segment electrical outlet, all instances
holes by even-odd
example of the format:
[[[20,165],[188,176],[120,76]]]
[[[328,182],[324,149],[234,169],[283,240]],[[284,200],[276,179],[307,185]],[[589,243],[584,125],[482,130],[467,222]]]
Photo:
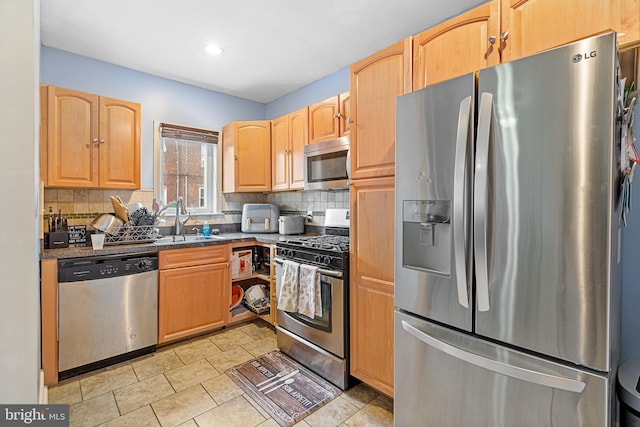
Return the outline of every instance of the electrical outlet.
[[[312,210],[308,210],[307,212],[307,216],[311,217],[313,216],[313,212]]]

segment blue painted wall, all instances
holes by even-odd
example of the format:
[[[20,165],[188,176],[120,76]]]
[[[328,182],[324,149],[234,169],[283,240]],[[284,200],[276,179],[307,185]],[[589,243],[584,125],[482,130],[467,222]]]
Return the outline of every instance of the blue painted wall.
[[[268,104],[264,104],[232,96],[140,72],[52,48],[41,46],[40,82],[44,83],[102,95],[137,102],[142,105],[141,156],[141,179],[143,188],[153,188],[153,121],[162,121],[170,123],[216,130],[220,130],[223,125],[235,120],[256,120],[271,119],[349,90],[349,66],[341,70]]]
[[[153,188],[153,120],[220,131],[223,125],[235,120],[261,120],[265,118],[266,105],[232,96],[140,72],[55,49],[41,46],[40,82],[44,83],[136,102],[142,104],[141,155],[141,179],[143,188]]]
[[[266,119],[273,119],[311,104],[331,97],[341,93],[349,91],[350,78],[349,71],[348,66],[332,74],[314,82],[296,91],[286,95],[266,105]]]

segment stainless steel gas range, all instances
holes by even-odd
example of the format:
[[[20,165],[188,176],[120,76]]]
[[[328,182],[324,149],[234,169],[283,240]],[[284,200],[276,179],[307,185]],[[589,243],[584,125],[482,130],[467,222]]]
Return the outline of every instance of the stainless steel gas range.
[[[317,274],[320,278],[321,310],[312,317],[293,311],[277,310],[277,343],[280,350],[334,384],[344,390],[348,388],[349,368],[349,236],[349,209],[328,209],[325,216],[325,235],[294,238],[276,244],[276,296],[280,300],[285,262],[317,267]]]

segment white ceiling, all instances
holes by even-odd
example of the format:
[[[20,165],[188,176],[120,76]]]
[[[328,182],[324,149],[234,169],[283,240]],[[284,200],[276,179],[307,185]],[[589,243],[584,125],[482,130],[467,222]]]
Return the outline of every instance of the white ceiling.
[[[41,2],[41,40],[44,45],[140,71],[263,103],[270,102],[334,72],[399,40],[445,20],[487,0],[107,0],[46,0]],[[225,50],[220,56],[211,56],[202,49],[210,41],[218,44]]]

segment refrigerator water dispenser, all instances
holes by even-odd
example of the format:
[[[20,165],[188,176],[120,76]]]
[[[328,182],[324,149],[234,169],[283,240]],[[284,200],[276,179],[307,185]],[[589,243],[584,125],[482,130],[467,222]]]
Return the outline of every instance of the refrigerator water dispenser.
[[[422,271],[426,271],[449,276],[451,272],[451,226],[450,222],[451,214],[451,200],[404,200],[403,205],[403,244],[402,261],[404,267]]]

